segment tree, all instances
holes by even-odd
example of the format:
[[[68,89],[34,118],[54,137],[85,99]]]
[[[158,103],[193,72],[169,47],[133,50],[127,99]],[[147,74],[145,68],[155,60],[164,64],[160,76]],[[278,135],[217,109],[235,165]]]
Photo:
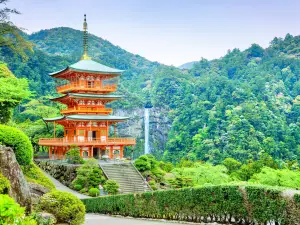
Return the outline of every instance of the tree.
[[[26,56],[26,51],[33,51],[32,47],[32,43],[28,42],[30,41],[25,40],[21,32],[21,28],[20,28],[15,25],[9,20],[10,18],[10,14],[20,14],[20,12],[15,9],[10,9],[6,7],[0,9],[0,47],[6,47],[10,49],[13,53],[19,55],[24,59],[28,59],[27,54]],[[6,5],[6,3],[10,0],[0,0],[0,5]]]
[[[0,88],[1,86],[0,93],[0,123],[7,123],[11,117],[12,115],[12,109],[18,105],[22,100],[27,98],[30,96],[30,92],[29,92],[27,79],[18,79],[14,77],[14,76],[4,63],[0,62]]]

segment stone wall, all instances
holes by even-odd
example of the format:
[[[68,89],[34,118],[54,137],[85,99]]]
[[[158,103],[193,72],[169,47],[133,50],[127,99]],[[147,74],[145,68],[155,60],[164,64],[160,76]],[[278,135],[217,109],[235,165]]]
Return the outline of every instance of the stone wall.
[[[66,186],[71,187],[72,183],[72,182],[76,177],[76,169],[82,165],[76,165],[66,164],[56,161],[52,160],[36,159],[35,162],[37,166],[46,172],[59,181]]]

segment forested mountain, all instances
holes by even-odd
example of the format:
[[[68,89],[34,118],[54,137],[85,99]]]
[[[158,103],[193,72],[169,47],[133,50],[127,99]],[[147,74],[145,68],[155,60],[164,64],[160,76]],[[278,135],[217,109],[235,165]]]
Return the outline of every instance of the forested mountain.
[[[117,105],[120,109],[142,109],[147,102],[151,101],[152,105],[169,119],[170,127],[166,145],[157,145],[153,147],[154,154],[170,161],[179,161],[183,156],[193,160],[203,160],[218,163],[227,157],[232,157],[244,162],[249,159],[257,159],[261,153],[266,152],[278,160],[300,160],[300,83],[299,79],[300,69],[300,36],[295,37],[288,35],[283,39],[275,38],[266,50],[254,44],[248,49],[244,51],[233,49],[220,59],[210,61],[203,59],[193,64],[192,69],[183,71],[177,68],[165,66],[156,62],[152,62],[140,56],[132,54],[94,35],[89,35],[90,54],[94,60],[113,67],[127,70],[123,75],[119,92],[126,96],[122,102]],[[38,97],[55,93],[53,79],[48,77],[48,73],[61,69],[70,64],[79,60],[81,53],[82,32],[69,28],[57,28],[49,30],[44,30],[25,37],[36,45],[34,53],[29,53],[29,60],[25,62],[17,58],[7,49],[1,48],[1,60],[6,62],[10,68],[17,77],[28,77],[31,90],[35,91]],[[153,124],[158,131],[160,126]]]

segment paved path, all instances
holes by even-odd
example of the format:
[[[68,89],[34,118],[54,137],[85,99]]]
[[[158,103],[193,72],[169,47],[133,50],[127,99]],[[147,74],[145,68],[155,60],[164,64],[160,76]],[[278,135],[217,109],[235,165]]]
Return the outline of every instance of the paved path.
[[[57,190],[68,192],[73,194],[79,198],[79,199],[90,198],[90,196],[87,196],[79,193],[69,188],[61,183],[50,175],[44,171],[42,170],[47,177],[53,182]]]
[[[153,221],[139,219],[127,218],[113,217],[104,215],[94,214],[86,214],[85,224],[84,225],[129,225],[178,225],[183,223],[168,222],[163,220],[159,220]]]

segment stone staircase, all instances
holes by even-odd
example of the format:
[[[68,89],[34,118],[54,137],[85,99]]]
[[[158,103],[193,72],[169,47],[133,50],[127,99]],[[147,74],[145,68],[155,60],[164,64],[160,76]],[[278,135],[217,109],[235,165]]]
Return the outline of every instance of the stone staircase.
[[[146,183],[146,185],[144,179],[137,169],[130,163],[99,163],[100,166],[105,175],[108,179],[114,180],[120,185],[121,193],[128,193],[147,192],[152,191],[151,187]]]

